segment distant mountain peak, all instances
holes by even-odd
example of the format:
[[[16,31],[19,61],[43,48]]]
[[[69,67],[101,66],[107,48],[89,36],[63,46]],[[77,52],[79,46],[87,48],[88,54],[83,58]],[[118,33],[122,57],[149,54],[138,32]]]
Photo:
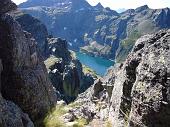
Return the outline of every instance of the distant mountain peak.
[[[103,5],[99,2],[95,7],[95,8],[100,9],[104,9]]]
[[[135,9],[136,11],[137,12],[138,12],[149,9],[148,5],[145,5],[141,6]]]
[[[89,8],[92,6],[85,0],[29,0],[25,2],[20,4],[19,7],[21,8],[34,7],[39,6],[54,7],[60,7],[64,8],[65,7],[69,7],[69,6],[73,9]]]

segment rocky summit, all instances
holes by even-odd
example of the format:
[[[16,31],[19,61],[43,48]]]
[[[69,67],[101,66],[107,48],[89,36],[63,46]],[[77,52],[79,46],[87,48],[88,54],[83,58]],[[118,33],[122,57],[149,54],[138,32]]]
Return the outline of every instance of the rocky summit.
[[[47,27],[48,31],[56,37],[61,37],[66,39],[69,43],[69,48],[73,50],[80,50],[85,53],[89,54],[93,56],[101,56],[110,59],[115,59],[119,62],[124,61],[129,53],[132,49],[137,39],[143,35],[150,33],[156,32],[161,29],[166,28],[170,28],[169,18],[170,18],[170,8],[158,9],[151,9],[146,5],[139,7],[135,9],[130,9],[124,12],[119,13],[109,8],[104,8],[100,3],[95,6],[90,6],[86,0],[49,0],[44,2],[44,0],[29,0],[19,5],[19,6],[24,12],[28,13],[37,18],[41,20]]]

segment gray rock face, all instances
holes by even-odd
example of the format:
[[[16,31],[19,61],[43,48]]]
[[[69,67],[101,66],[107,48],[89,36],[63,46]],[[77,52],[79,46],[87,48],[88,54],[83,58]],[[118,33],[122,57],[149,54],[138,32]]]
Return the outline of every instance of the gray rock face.
[[[0,116],[0,126],[3,127],[34,127],[34,125],[33,123],[30,119],[27,114],[23,113],[21,109],[16,105],[13,102],[7,101],[5,99],[4,100],[0,94],[0,111],[1,109]]]
[[[105,83],[103,79],[97,79],[94,84],[88,89],[83,93],[79,95],[77,99],[76,99],[74,103],[79,105],[79,106],[72,108],[68,113],[64,115],[64,121],[68,122],[73,121],[77,118],[78,119],[86,119],[90,126],[99,126],[97,122],[95,123],[97,124],[93,124],[94,119],[95,120],[100,122],[100,126],[106,126],[105,122],[103,121],[107,121],[109,114],[109,104],[110,98],[111,96],[109,94],[110,89],[114,88],[113,87],[113,86],[106,85],[106,81]],[[70,118],[74,118],[75,119],[72,119]],[[68,119],[69,116],[70,119],[69,119]]]
[[[163,126],[165,127],[169,127],[170,123],[168,119],[170,119],[170,101],[169,97],[170,93],[169,91],[170,87],[170,55],[169,57],[170,49],[170,30],[164,30],[152,35],[146,35],[139,39],[136,43],[132,51],[128,57],[125,62],[118,71],[113,78],[115,79],[112,94],[110,113],[110,119],[112,122],[114,127],[131,126],[137,126],[141,127],[145,126],[152,127],[152,126],[159,127]]]
[[[34,127],[34,125],[30,119],[27,114],[23,113],[21,109],[16,105],[12,102],[5,100],[2,96],[0,92],[0,127],[19,127],[17,126],[24,127]],[[4,13],[12,9],[14,9],[17,7],[14,4],[9,1],[0,1],[1,3],[1,7],[0,14]],[[0,60],[0,91],[2,90],[2,86],[1,73],[3,70],[3,64],[1,58]],[[15,8],[10,8],[10,7],[14,7]],[[1,25],[0,28],[2,27]],[[1,49],[2,51],[2,48]]]
[[[15,19],[18,21],[22,28],[24,30],[32,34],[32,35],[35,39],[37,43],[38,47],[41,52],[42,55],[45,56],[46,52],[47,45],[48,41],[47,42],[48,33],[45,25],[37,19],[33,17],[28,14],[25,14],[19,11],[12,12],[15,14],[13,14]]]
[[[11,13],[3,13],[0,17],[0,43],[1,47],[0,54],[1,64],[0,68],[1,72],[1,91],[2,97],[10,101],[6,101],[2,99],[1,104],[3,112],[2,117],[4,113],[8,114],[2,118],[2,126],[9,126],[13,127],[18,126],[24,127],[33,126],[30,121],[27,115],[26,115],[19,109],[21,108],[24,112],[28,114],[31,119],[35,122],[40,119],[42,119],[51,108],[55,105],[57,99],[53,88],[48,78],[48,75],[45,66],[42,61],[41,57],[37,49],[37,46],[34,38],[28,33],[22,30],[21,26],[15,21],[11,15],[13,15],[11,11]],[[4,6],[0,9],[7,8],[9,3],[13,5],[10,1],[6,0],[1,2]],[[5,120],[9,121],[9,125]],[[14,105],[17,104],[20,108]],[[11,118],[15,116],[17,118]],[[10,8],[11,10],[15,8]],[[14,102],[15,104],[11,103]],[[2,69],[3,66],[3,71]]]
[[[0,0],[0,4],[1,2],[0,7],[0,14],[6,13],[6,12],[17,9],[17,6],[12,2],[10,1],[12,0]]]
[[[60,38],[48,38],[48,46],[47,46],[48,48],[46,52],[47,52],[47,55],[53,55],[57,57],[58,58],[62,58],[63,62],[68,63],[70,62],[72,58],[71,59],[71,54],[68,49],[68,46],[67,41]]]

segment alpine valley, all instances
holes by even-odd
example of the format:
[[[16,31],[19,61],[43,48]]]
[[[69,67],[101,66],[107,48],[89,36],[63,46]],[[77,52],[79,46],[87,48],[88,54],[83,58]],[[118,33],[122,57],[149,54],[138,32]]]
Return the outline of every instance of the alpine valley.
[[[19,5],[22,11],[32,15],[42,21],[47,27],[49,33],[57,37],[65,38],[69,43],[69,48],[76,51],[80,51],[94,56],[99,56],[110,59],[116,59],[117,62],[121,62],[125,60],[126,57],[131,50],[137,39],[143,35],[150,33],[152,33],[164,28],[170,28],[170,21],[169,23],[170,15],[170,8],[158,9],[151,9],[146,5],[139,7],[135,9],[130,9],[124,12],[119,13],[109,8],[104,8],[100,3],[95,6],[91,6],[86,0],[28,0],[28,1]]]
[[[99,2],[96,6],[92,6],[85,0],[29,0],[23,3],[18,6],[10,0],[0,0],[0,127],[170,127],[170,28],[170,8],[158,9],[151,9],[146,5],[119,13],[109,8],[104,8]]]

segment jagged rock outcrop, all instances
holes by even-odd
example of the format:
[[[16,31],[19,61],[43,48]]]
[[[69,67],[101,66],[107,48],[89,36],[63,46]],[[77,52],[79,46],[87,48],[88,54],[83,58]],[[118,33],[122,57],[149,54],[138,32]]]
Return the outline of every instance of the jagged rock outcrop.
[[[30,14],[36,17],[42,21],[47,27],[49,32],[52,32],[54,36],[65,38],[69,43],[69,48],[75,50],[81,49],[81,51],[89,54],[95,56],[101,56],[107,58],[115,59],[116,58],[118,62],[124,61],[129,53],[132,49],[137,39],[143,35],[150,33],[152,33],[164,28],[170,28],[170,22],[169,24],[170,14],[170,8],[158,9],[151,9],[146,5],[139,7],[135,9],[130,9],[120,14],[108,8],[103,8],[101,4],[94,6],[87,6],[87,1],[83,0],[64,0],[63,4],[61,5],[62,2],[60,0],[56,0],[57,5],[54,4],[50,5],[45,5],[45,3],[42,7],[40,3],[37,7],[37,1],[43,4],[42,0],[38,0],[34,1],[28,0],[28,1],[20,5],[21,9],[25,12]],[[53,3],[53,0],[50,0],[46,3]]]
[[[95,6],[95,8],[100,10],[101,8],[101,10],[104,9],[104,8],[100,2]]]
[[[47,48],[48,47],[47,51],[46,51],[48,56],[51,55],[53,55],[57,57],[58,58],[62,58],[63,62],[68,63],[71,61],[72,57],[71,58],[71,53],[68,49],[68,46],[67,41],[60,38],[48,38],[47,41],[48,39],[48,44]]]
[[[77,99],[76,99],[73,104],[76,106],[70,108],[68,112],[62,116],[63,119],[66,124],[69,124],[69,122],[73,122],[73,123],[80,119],[85,119],[87,124],[91,127],[94,126],[99,126],[104,127],[106,126],[105,121],[107,121],[109,114],[109,108],[110,104],[109,101],[111,96],[108,91],[109,91],[114,87],[112,86],[106,85],[106,83],[102,80],[104,79],[99,79],[95,81],[95,82],[92,86],[83,93],[79,95]]]
[[[82,65],[79,60],[77,60],[73,52],[70,52],[67,47],[67,41],[60,38],[48,38],[48,46],[47,53],[49,57],[45,60],[45,64],[48,69],[49,76],[51,80],[53,85],[60,93],[61,94],[61,98],[65,100],[67,102],[73,101],[78,95],[78,94],[82,92],[92,85],[94,81],[94,79],[90,76],[92,79],[89,80],[89,77],[85,76],[82,69]]]
[[[109,70],[107,75],[101,79],[97,80],[90,88],[80,95],[75,102],[81,105],[70,110],[70,112],[65,115],[66,121],[69,123],[68,116],[73,116],[69,118],[83,118],[88,121],[90,126],[97,126],[98,124],[101,126],[124,127],[124,126],[135,127],[169,127],[170,123],[169,121],[170,117],[169,112],[170,114],[170,67],[170,30],[163,30],[151,35],[146,35],[138,39],[132,51],[126,60],[123,64],[117,64]]]
[[[20,24],[23,29],[29,32],[30,32],[37,42],[37,46],[43,55],[43,59],[45,60],[45,63],[49,73],[49,76],[53,85],[59,93],[57,92],[58,95],[62,97],[60,98],[63,99],[68,102],[72,101],[73,100],[77,97],[78,93],[84,92],[89,86],[93,84],[94,80],[94,77],[90,74],[83,74],[82,66],[80,62],[72,55],[75,53],[70,52],[68,49],[68,45],[67,41],[60,38],[53,38],[53,36],[48,34],[48,33],[45,26],[42,22],[28,14],[25,14],[20,11],[16,10],[18,11],[13,12],[13,16]]]
[[[27,114],[23,113],[22,111],[17,105],[10,101],[8,101],[2,98],[1,94],[0,96],[0,127],[34,127],[34,125],[32,121],[30,119]]]
[[[17,126],[24,127],[34,127],[33,123],[32,122],[28,116],[27,114],[23,113],[21,109],[16,105],[13,103],[2,98],[1,92],[0,94],[0,127],[19,127]],[[1,73],[3,70],[2,62],[0,58],[0,92],[1,90]]]
[[[37,19],[33,17],[28,14],[22,13],[22,12],[18,10],[14,12],[13,11],[13,15],[16,20],[17,20],[24,30],[32,34],[32,35],[35,39],[37,43],[38,47],[41,52],[42,55],[45,56],[46,56],[46,50],[47,46],[46,48],[48,42],[47,39],[49,35],[48,36],[48,32],[45,25]]]
[[[29,116],[34,123],[38,120],[43,119],[48,111],[56,104],[57,98],[54,89],[49,81],[47,72],[45,66],[42,61],[42,57],[38,51],[35,39],[27,32],[22,29],[20,25],[12,16],[12,12],[16,9],[16,5],[9,0],[0,1],[1,5],[0,14],[0,59],[1,80],[0,81],[1,86],[0,88],[2,97],[0,97],[0,110],[2,111],[0,114],[0,125],[4,127],[16,127],[20,126],[27,127],[33,127],[33,125],[29,118]],[[28,115],[24,114],[23,112],[27,113]]]
[[[12,0],[0,0],[1,3],[0,8],[0,14],[6,13],[6,12],[17,9],[17,6],[12,2],[10,1]]]
[[[131,127],[135,126],[144,127],[142,126],[155,127],[169,127],[170,123],[168,119],[170,119],[170,97],[169,99],[170,91],[169,93],[170,85],[170,55],[169,57],[170,49],[170,30],[164,30],[152,35],[146,35],[139,39],[136,43],[132,51],[126,60],[117,73],[115,73],[115,77],[113,92],[112,90],[111,106],[109,114],[114,127],[131,126]]]

